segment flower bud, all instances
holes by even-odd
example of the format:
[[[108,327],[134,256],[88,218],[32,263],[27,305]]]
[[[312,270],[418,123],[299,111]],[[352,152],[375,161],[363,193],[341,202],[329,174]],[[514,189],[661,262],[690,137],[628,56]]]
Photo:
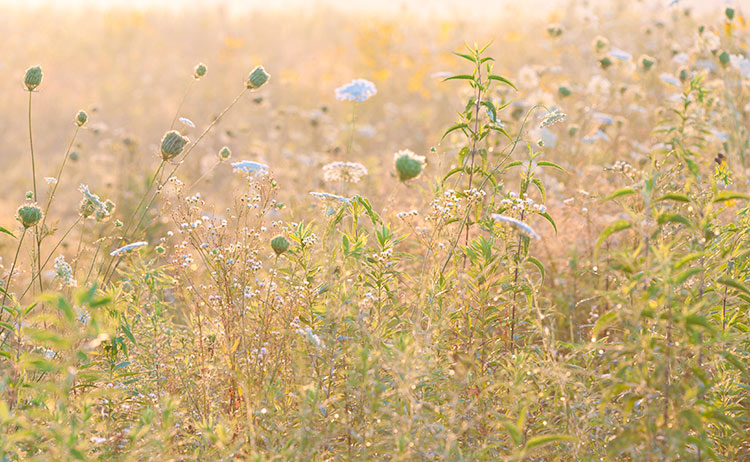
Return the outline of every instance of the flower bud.
[[[161,154],[164,161],[170,160],[182,153],[185,146],[190,140],[186,137],[182,136],[179,132],[172,130],[165,134],[161,142]]]
[[[200,63],[195,67],[194,72],[194,78],[197,80],[204,76],[206,74],[207,68],[203,63]]]
[[[31,204],[23,205],[18,208],[16,217],[19,222],[26,228],[32,227],[36,225],[40,222],[43,217],[43,213],[39,207],[35,202]]]
[[[230,159],[232,154],[230,149],[226,146],[225,146],[220,149],[218,153],[218,157],[221,162],[226,161]]]
[[[639,60],[644,70],[649,70],[654,65],[656,61],[653,57],[646,55],[642,55]]]
[[[81,110],[82,111],[79,111],[76,117],[76,124],[80,127],[84,125],[87,121],[88,117],[87,113],[85,111]]]
[[[256,66],[249,75],[246,84],[248,89],[258,89],[267,82],[270,76],[265,70],[262,66]]]
[[[41,67],[36,66],[29,68],[26,72],[24,82],[28,90],[32,91],[40,85],[42,80],[43,75]]]
[[[105,201],[103,210],[100,208],[96,210],[95,218],[97,222],[104,222],[108,221],[111,217],[114,210],[116,206],[114,202],[109,199]]]
[[[271,246],[274,251],[277,255],[280,255],[287,251],[290,245],[289,241],[282,235],[278,235],[271,240]]]

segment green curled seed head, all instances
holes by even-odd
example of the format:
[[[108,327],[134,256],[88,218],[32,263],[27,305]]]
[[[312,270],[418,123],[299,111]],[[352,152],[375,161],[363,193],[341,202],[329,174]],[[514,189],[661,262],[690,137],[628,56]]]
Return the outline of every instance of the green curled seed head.
[[[282,235],[278,235],[271,240],[271,246],[274,251],[277,255],[280,255],[287,251],[290,245],[289,241]]]
[[[259,65],[254,68],[249,75],[246,84],[248,89],[257,89],[264,85],[268,80],[271,76],[265,71],[264,67]]]
[[[23,205],[18,208],[16,218],[25,228],[29,228],[37,225],[43,218],[43,214],[39,206],[35,202],[30,204]]]
[[[29,91],[32,91],[40,85],[43,77],[42,69],[38,66],[30,67],[26,72],[24,82],[25,85]]]
[[[182,153],[185,146],[189,141],[188,137],[182,136],[179,132],[172,130],[165,134],[161,142],[161,154],[164,161],[170,160]]]

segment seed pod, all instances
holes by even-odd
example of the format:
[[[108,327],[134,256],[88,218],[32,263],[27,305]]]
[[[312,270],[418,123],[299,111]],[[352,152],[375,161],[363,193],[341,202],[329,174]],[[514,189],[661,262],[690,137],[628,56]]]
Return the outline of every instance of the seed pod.
[[[24,82],[28,90],[32,91],[40,85],[42,80],[43,75],[41,67],[36,66],[29,68],[26,72]]]
[[[258,89],[267,82],[270,76],[265,70],[262,66],[256,66],[249,75],[246,84],[248,89]]]
[[[43,217],[43,213],[39,207],[35,202],[31,204],[23,205],[18,208],[16,218],[25,228],[29,228],[35,226],[40,222]]]
[[[87,113],[85,111],[81,110],[82,111],[79,111],[76,117],[76,124],[80,127],[84,125],[87,121],[88,117]]]
[[[277,255],[280,255],[287,251],[290,245],[289,241],[282,235],[278,235],[271,240],[271,246],[274,251]]]
[[[161,153],[163,160],[168,161],[181,154],[185,146],[190,140],[186,137],[182,136],[179,132],[172,130],[165,134],[161,142]]]

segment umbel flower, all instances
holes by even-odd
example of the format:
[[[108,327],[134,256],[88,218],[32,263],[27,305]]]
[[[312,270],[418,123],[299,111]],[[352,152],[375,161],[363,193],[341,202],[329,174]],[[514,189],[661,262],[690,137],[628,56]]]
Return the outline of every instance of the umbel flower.
[[[377,90],[374,83],[365,79],[356,79],[336,89],[335,90],[335,95],[337,100],[344,101],[352,101],[363,102],[376,94]]]
[[[43,214],[40,208],[36,203],[21,205],[17,210],[17,214],[16,218],[24,227],[26,229],[36,226],[43,218]]]
[[[24,82],[25,85],[29,91],[32,91],[40,85],[43,77],[42,69],[38,66],[29,68],[26,72]]]
[[[368,170],[361,163],[353,162],[349,162],[335,161],[324,166],[323,169],[325,181],[333,182],[356,183],[360,181],[360,179],[368,174]]]
[[[183,136],[175,130],[171,130],[165,134],[161,142],[161,154],[164,161],[168,161],[181,154],[185,146],[189,141],[188,137]]]
[[[398,151],[394,155],[394,165],[399,178],[402,181],[406,181],[415,178],[420,175],[425,165],[425,157],[417,155],[413,152],[407,149]]]

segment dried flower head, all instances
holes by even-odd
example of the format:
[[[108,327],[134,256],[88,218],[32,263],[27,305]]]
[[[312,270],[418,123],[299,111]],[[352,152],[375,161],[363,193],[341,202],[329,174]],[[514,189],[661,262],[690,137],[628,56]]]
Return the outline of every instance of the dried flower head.
[[[362,164],[355,162],[349,162],[335,161],[324,166],[323,169],[325,181],[334,182],[355,183],[359,182],[362,177],[368,174],[368,170]]]

